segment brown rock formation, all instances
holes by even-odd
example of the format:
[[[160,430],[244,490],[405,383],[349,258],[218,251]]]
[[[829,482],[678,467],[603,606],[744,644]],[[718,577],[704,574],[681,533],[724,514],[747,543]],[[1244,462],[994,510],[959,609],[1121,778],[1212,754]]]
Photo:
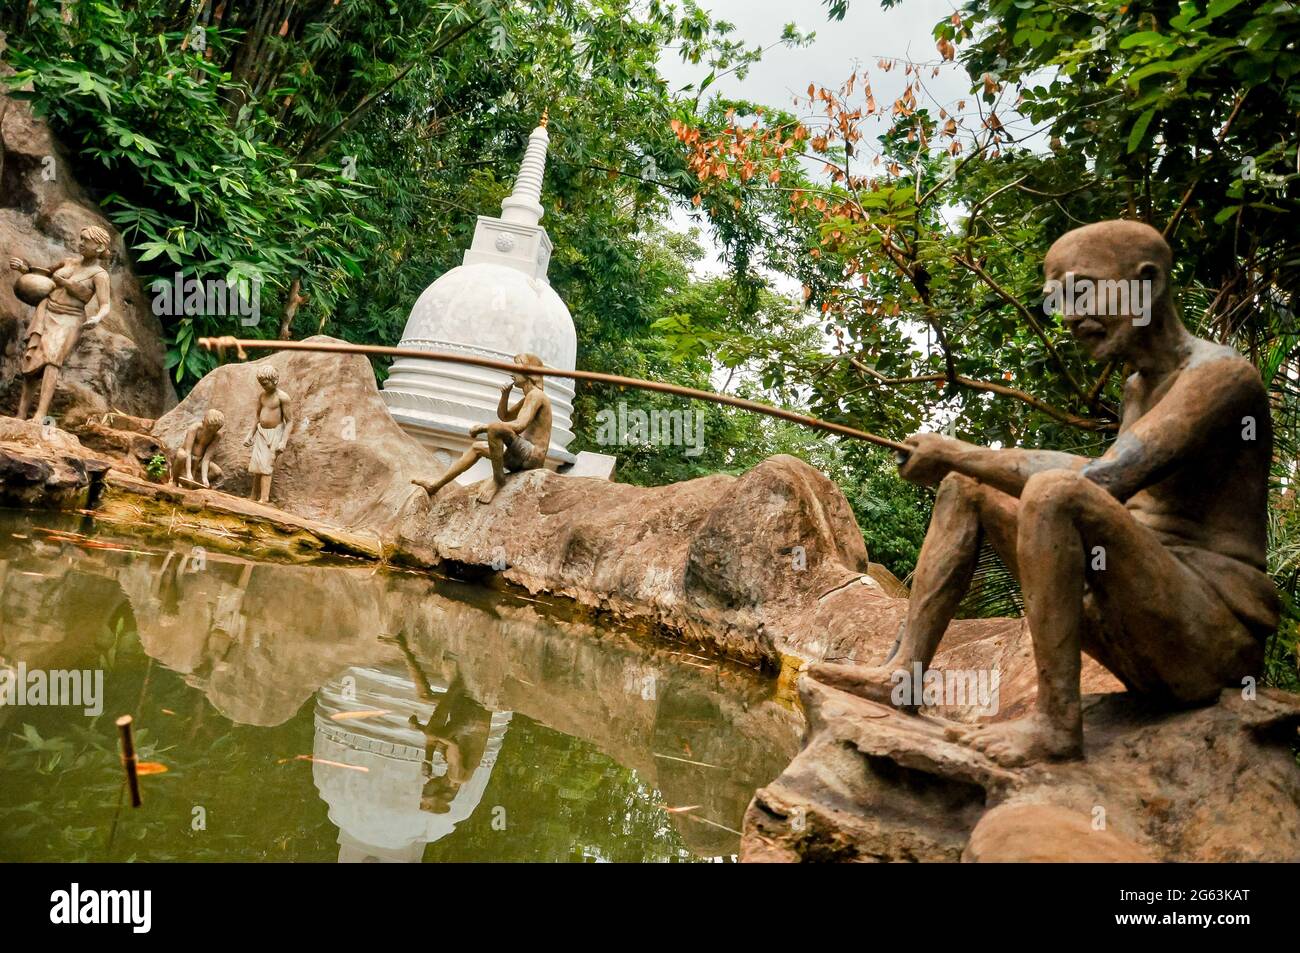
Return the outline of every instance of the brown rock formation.
[[[112,462],[84,448],[76,438],[57,429],[32,422],[21,422],[12,418],[0,417],[0,506],[63,509],[86,507],[94,501]]]
[[[1152,709],[1127,693],[1088,696],[1085,717],[1087,760],[1004,769],[975,750],[947,739],[942,720],[908,715],[803,678],[800,687],[809,720],[808,743],[777,781],[759,791],[746,814],[743,861],[1011,861],[1052,860],[1279,861],[1300,858],[1300,776],[1293,749],[1300,724],[1300,698],[1267,689],[1251,700],[1227,689],[1216,705],[1177,713]]]
[[[151,297],[134,276],[122,239],[75,180],[62,149],[44,122],[34,117],[27,104],[0,94],[0,149],[4,150],[0,186],[0,250],[6,260],[11,254],[45,266],[73,253],[80,230],[90,225],[104,228],[114,240],[108,267],[112,289],[112,314],[99,326],[86,331],[65,366],[51,412],[57,418],[119,411],[154,418],[175,403],[175,394],[165,368],[161,325],[151,309]],[[13,295],[13,274],[0,265],[0,411],[14,413],[20,384],[18,366],[24,325],[33,310]]]
[[[889,595],[873,576],[860,530],[842,493],[827,477],[793,457],[777,455],[739,477],[720,475],[650,489],[537,471],[513,476],[489,507],[474,503],[474,488],[449,487],[426,509],[416,505],[402,525],[396,557],[421,565],[500,572],[504,579],[535,592],[559,595],[625,619],[645,622],[741,660],[776,666],[821,658],[883,660],[905,615],[907,599]],[[961,667],[1001,666],[1003,708],[1029,705],[1035,689],[1032,653],[1020,619],[960,620],[953,625],[939,663],[981,661]],[[1090,660],[1085,666],[1085,684],[1093,691],[1115,690],[1119,684]]]
[[[257,369],[267,363],[279,369],[281,385],[293,395],[296,421],[286,447],[276,464],[271,502],[289,513],[346,529],[364,529],[387,536],[404,505],[424,492],[410,485],[411,478],[428,475],[440,469],[429,453],[397,426],[379,396],[372,368],[364,357],[284,351],[259,361],[224,365],[209,373],[176,408],[157,421],[152,433],[174,455],[188,427],[211,409],[221,410],[227,420],[213,459],[224,472],[223,492],[246,496],[250,487],[248,466],[251,450],[243,445],[253,426],[257,407]]]

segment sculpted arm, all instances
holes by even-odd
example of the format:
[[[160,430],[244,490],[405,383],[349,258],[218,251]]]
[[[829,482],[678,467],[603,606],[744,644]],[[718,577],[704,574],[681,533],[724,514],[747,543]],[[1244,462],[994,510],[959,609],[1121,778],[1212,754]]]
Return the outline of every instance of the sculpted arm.
[[[285,449],[294,421],[294,411],[292,399],[284,391],[280,391],[278,395],[280,400],[281,414],[281,434],[276,453]]]
[[[501,387],[497,415],[501,421],[508,422],[515,419],[524,402],[523,398],[511,408],[509,404],[509,395],[514,385],[512,380]]]
[[[1123,427],[1118,438],[1106,453],[1083,468],[1083,474],[1120,501],[1163,479],[1189,457],[1203,452],[1211,440],[1222,438],[1240,424],[1241,416],[1251,405],[1251,395],[1259,386],[1258,374],[1246,360],[1228,357],[1209,361],[1186,369],[1153,408],[1130,426]]]
[[[198,425],[191,425],[186,431],[185,437],[182,446],[182,451],[185,457],[185,478],[189,480],[193,480],[192,458],[198,430]]]
[[[244,442],[244,447],[250,447],[257,433],[260,424],[261,406],[262,395],[259,393],[252,417],[252,422],[250,430]]]
[[[991,449],[965,445],[971,449],[956,451],[952,471],[964,474],[1013,496],[1019,496],[1029,478],[1035,474],[1051,470],[1078,470],[1085,467],[1091,458],[1058,451],[1013,448]]]
[[[111,305],[111,289],[109,277],[106,271],[100,270],[94,275],[93,282],[95,290],[95,298],[98,303],[98,307],[95,313],[87,319],[84,326],[87,328],[96,326],[110,313]]]
[[[509,428],[516,434],[522,433],[532,422],[536,416],[543,397],[539,391],[533,391],[526,396],[517,407],[514,416],[514,421]]]
[[[916,434],[905,442],[914,449],[899,471],[904,478],[923,484],[936,484],[951,472],[963,474],[1018,498],[1029,477],[1040,472],[1059,469],[1080,470],[1091,458],[1057,451],[1013,448],[991,449],[931,433]]]

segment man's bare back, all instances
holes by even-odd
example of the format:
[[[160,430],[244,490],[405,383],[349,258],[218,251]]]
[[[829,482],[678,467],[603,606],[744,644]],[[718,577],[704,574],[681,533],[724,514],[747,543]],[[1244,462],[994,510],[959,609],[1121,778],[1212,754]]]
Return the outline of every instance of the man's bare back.
[[[1191,337],[1192,347],[1185,364],[1159,382],[1148,382],[1135,373],[1126,384],[1120,435],[1106,457],[1120,457],[1130,445],[1129,434],[1143,418],[1172,416],[1188,420],[1174,426],[1188,426],[1193,416],[1204,419],[1206,429],[1199,444],[1180,455],[1179,465],[1163,479],[1132,494],[1125,504],[1138,520],[1175,545],[1188,545],[1224,555],[1263,569],[1266,559],[1268,480],[1272,443],[1271,421],[1267,393],[1254,367],[1232,348]]]

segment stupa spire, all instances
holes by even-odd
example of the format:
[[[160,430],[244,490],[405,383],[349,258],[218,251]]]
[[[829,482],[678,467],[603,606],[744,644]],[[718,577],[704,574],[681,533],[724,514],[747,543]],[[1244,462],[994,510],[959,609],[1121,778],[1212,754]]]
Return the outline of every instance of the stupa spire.
[[[525,155],[511,195],[503,201],[501,218],[506,221],[536,227],[545,213],[540,201],[549,139],[547,128],[549,117],[547,109],[543,114],[539,124],[531,133]]]

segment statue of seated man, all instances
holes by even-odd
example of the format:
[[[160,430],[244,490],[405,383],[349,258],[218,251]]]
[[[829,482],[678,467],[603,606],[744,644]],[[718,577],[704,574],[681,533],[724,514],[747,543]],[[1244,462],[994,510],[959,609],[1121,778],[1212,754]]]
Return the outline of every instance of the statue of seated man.
[[[211,408],[203,418],[188,427],[171,469],[172,483],[193,487],[198,486],[209,488],[215,484],[219,485],[223,477],[222,468],[212,460],[225,420],[221,411]],[[199,474],[196,480],[194,468],[197,461]]]
[[[478,496],[479,503],[489,503],[505,481],[507,473],[539,468],[544,466],[550,442],[553,418],[550,397],[545,393],[541,376],[524,372],[522,368],[543,366],[542,360],[533,354],[523,353],[514,356],[514,362],[522,367],[501,389],[497,413],[499,420],[486,425],[475,426],[468,431],[471,438],[486,434],[486,440],[477,441],[435,481],[412,480],[432,497],[455,478],[469,469],[481,458],[488,457],[492,463],[493,479]],[[509,405],[510,392],[518,385],[524,395],[514,406]]]
[[[988,541],[1020,581],[1038,672],[1036,709],[1024,720],[949,728],[948,735],[1005,765],[1082,757],[1081,652],[1087,652],[1134,692],[1171,707],[1208,703],[1262,669],[1264,641],[1278,623],[1278,598],[1265,569],[1267,496],[1272,444],[1269,400],[1256,368],[1232,348],[1193,336],[1183,325],[1169,288],[1172,252],[1159,232],[1136,221],[1106,221],[1071,230],[1051,246],[1044,263],[1049,292],[1065,287],[1064,324],[1091,359],[1129,364],[1118,437],[1106,453],[1096,458],[1044,450],[989,449],[934,434],[914,434],[899,472],[910,481],[939,486],[931,523],[917,564],[907,618],[899,642],[883,667],[825,663],[811,667],[810,676],[825,684],[888,704],[894,671],[929,664],[972,578],[982,539]],[[1128,296],[1101,293],[1123,281]],[[1094,287],[1091,306],[1081,289]]]

